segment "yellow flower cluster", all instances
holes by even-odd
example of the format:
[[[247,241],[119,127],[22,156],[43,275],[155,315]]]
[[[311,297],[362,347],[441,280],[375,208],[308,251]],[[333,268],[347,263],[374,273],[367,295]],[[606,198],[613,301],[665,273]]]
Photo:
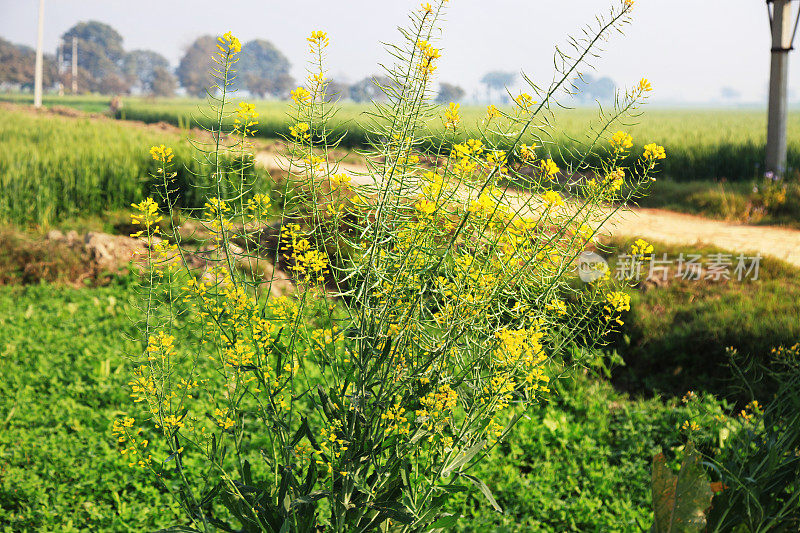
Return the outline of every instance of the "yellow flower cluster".
[[[290,255],[294,262],[292,269],[302,279],[315,283],[323,283],[325,274],[328,272],[328,259],[325,253],[318,250],[312,249],[310,242],[304,237],[299,225],[294,223],[287,225],[286,232],[282,237],[285,246],[292,251]]]
[[[254,127],[260,123],[256,120],[259,116],[259,113],[255,111],[255,105],[245,102],[239,102],[234,120],[234,132],[239,133],[245,136],[254,134]]]
[[[160,162],[164,164],[171,162],[173,158],[174,154],[172,149],[162,144],[160,145],[155,145],[150,148],[149,152],[153,159]]]
[[[643,239],[637,239],[631,246],[630,252],[632,256],[646,256],[652,254],[654,251],[654,247],[649,243]]]
[[[487,114],[488,120],[492,120],[492,119],[500,116],[500,111],[495,105],[491,104],[487,107]]]
[[[532,161],[536,159],[536,155],[535,150],[538,147],[534,144],[529,146],[523,143],[519,144],[519,153],[523,160],[528,161]]]
[[[655,143],[650,143],[652,144],[645,145],[643,157],[647,160],[653,160],[662,159],[666,158],[665,150],[663,146],[656,145]]]
[[[591,192],[608,193],[614,193],[620,190],[624,184],[625,178],[625,171],[621,167],[613,170],[604,177],[599,182],[594,178],[587,180],[586,186]]]
[[[309,103],[311,100],[311,96],[310,92],[303,87],[298,87],[290,92],[290,97],[296,104],[301,105]]]
[[[290,127],[290,134],[294,137],[303,140],[308,140],[310,137],[310,128],[308,123],[304,122],[299,122],[294,126]]]
[[[241,50],[242,46],[240,40],[229,31],[222,36],[218,38],[218,42],[217,47],[222,55],[229,55],[238,54]]]
[[[175,337],[160,331],[154,335],[151,335],[148,340],[146,351],[148,355],[148,360],[151,361],[158,359],[164,360],[173,355],[175,350],[174,345]]]
[[[159,215],[159,206],[152,198],[149,198],[137,204],[135,203],[131,206],[137,211],[131,214],[131,218],[132,224],[144,226],[145,229],[131,234],[131,237],[139,237],[146,234],[149,238],[151,235],[159,233],[159,229],[156,225],[164,218]]]
[[[612,137],[609,142],[612,146],[616,152],[625,152],[633,147],[633,143],[632,136],[622,131],[617,131]]]
[[[547,178],[552,180],[560,171],[560,169],[556,163],[551,159],[541,160],[540,169]]]
[[[529,94],[525,93],[521,93],[521,94],[514,98],[514,100],[520,108],[524,111],[528,111],[531,107],[537,103]]]
[[[630,295],[619,291],[615,291],[607,294],[605,299],[606,303],[604,309],[607,319],[612,319],[616,314],[631,310],[630,309]],[[618,316],[615,320],[619,325],[623,325],[624,323]]]
[[[407,417],[404,415],[407,410],[398,403],[392,406],[384,413],[382,413],[380,418],[386,423],[384,430],[385,434],[397,433],[401,435],[409,433],[410,430]]]
[[[687,420],[682,424],[681,429],[685,431],[691,432],[695,432],[700,430],[700,427],[696,422],[692,421],[691,422]]]
[[[416,44],[417,49],[421,52],[421,58],[419,64],[419,69],[420,71],[426,79],[436,70],[435,60],[441,57],[440,49],[434,48],[427,40],[418,40]]]
[[[330,42],[329,38],[326,32],[319,30],[314,30],[307,39],[312,50],[312,52],[316,50],[324,48],[328,46]]]
[[[272,205],[272,201],[269,195],[260,193],[256,193],[247,202],[247,208],[253,216],[263,220],[269,216],[269,210]]]
[[[134,428],[135,419],[130,417],[125,417],[122,419],[115,419],[112,428],[112,434],[117,437],[118,444],[126,444],[126,447],[120,449],[120,455],[128,455],[134,460],[128,464],[131,468],[137,466],[141,468],[145,468],[152,463],[152,455],[148,454],[144,456],[144,451],[148,446],[150,442],[146,439],[137,439],[142,432],[140,428]],[[140,459],[135,458],[136,455],[140,455]]]
[[[420,399],[421,408],[415,411],[415,421],[423,428],[429,432],[428,441],[432,442],[437,435],[441,435],[445,429],[452,421],[453,411],[456,407],[458,399],[458,393],[446,383],[441,385],[436,389],[430,392]]]
[[[541,196],[542,200],[549,206],[562,206],[564,203],[563,199],[559,193],[555,191],[551,190],[546,190]]]
[[[445,129],[449,129],[456,130],[457,127],[461,120],[459,112],[460,108],[460,104],[455,103],[451,102],[448,107],[445,111],[444,120]]]

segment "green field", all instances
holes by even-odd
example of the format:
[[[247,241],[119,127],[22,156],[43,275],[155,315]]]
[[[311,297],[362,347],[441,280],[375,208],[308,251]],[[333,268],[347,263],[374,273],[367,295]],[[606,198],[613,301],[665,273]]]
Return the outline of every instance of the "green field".
[[[0,160],[0,222],[46,225],[66,218],[93,215],[120,209],[128,209],[132,203],[149,196],[157,196],[163,187],[151,178],[157,166],[148,152],[152,145],[167,144],[175,150],[173,169],[177,173],[171,186],[180,205],[192,207],[204,202],[205,198],[199,191],[202,187],[202,159],[185,137],[107,119],[64,117],[50,114],[41,116],[18,108],[2,108],[0,112],[0,142],[3,148],[3,156]],[[249,179],[255,180],[266,175],[265,171],[249,169],[247,173]],[[235,167],[234,162],[225,160],[222,164],[229,169]]]
[[[613,130],[624,129],[633,133],[635,144],[640,147],[649,142],[656,142],[665,146],[668,156],[664,163],[663,176],[679,181],[698,180],[751,180],[763,173],[764,148],[766,140],[766,112],[758,109],[723,109],[683,108],[673,109],[645,106],[643,115],[613,126]],[[118,117],[147,123],[164,122],[185,128],[205,122],[199,109],[205,105],[202,100],[185,98],[161,100],[126,97]],[[597,119],[597,111],[591,107],[560,111],[555,114],[551,137],[543,150],[558,160],[566,150],[586,141],[582,133]],[[345,102],[332,122],[337,131],[346,134],[342,145],[347,148],[364,147],[368,142],[369,106]],[[258,135],[268,139],[289,135],[288,103],[280,101],[260,101],[255,103],[261,114]],[[101,96],[46,97],[43,104],[65,106],[97,112],[107,111],[109,98]],[[800,111],[789,114],[788,127],[790,176],[800,169]],[[475,125],[485,118],[485,107],[477,106],[462,106],[464,136],[476,135]],[[438,139],[442,129],[441,120],[434,120],[430,125],[430,132]],[[19,102],[30,98],[17,95],[0,95],[0,100]],[[453,142],[452,137],[433,144]],[[562,158],[569,162],[571,158],[565,154]]]

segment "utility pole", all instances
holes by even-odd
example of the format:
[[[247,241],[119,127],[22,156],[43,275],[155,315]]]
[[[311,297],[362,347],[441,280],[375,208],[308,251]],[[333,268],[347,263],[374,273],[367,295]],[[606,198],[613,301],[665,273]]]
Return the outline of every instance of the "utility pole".
[[[35,64],[34,98],[34,106],[39,109],[42,105],[42,88],[43,66],[43,44],[44,22],[44,0],[39,0],[39,7],[38,30]]]
[[[56,61],[57,81],[58,95],[63,97],[63,80],[62,76],[63,66],[63,42],[60,41],[57,47]]]
[[[77,94],[78,89],[77,74],[78,70],[77,65],[77,37],[73,36],[72,39],[72,94]]]
[[[772,172],[778,176],[782,176],[786,170],[787,152],[787,139],[786,135],[787,111],[788,54],[793,48],[794,35],[797,28],[797,18],[791,16],[791,0],[767,0],[768,11],[771,3],[770,20],[772,39],[768,113],[768,122],[766,160],[766,170]]]

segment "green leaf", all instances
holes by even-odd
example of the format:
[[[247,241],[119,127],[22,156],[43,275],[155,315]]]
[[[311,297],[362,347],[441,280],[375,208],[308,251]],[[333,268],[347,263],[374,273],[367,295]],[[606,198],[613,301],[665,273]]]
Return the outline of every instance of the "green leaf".
[[[458,515],[452,514],[447,514],[439,518],[430,525],[430,529],[445,529],[449,530],[455,526],[458,519]]]
[[[713,494],[710,487],[710,481],[700,464],[700,456],[690,442],[685,449],[685,456],[678,475],[674,475],[667,465],[663,453],[657,454],[653,460],[652,485],[652,497],[655,517],[655,521],[651,530],[655,533],[686,533],[702,531],[706,525],[706,512],[709,508]]]
[[[442,476],[447,476],[453,471],[467,463],[470,460],[486,445],[487,441],[485,439],[478,442],[465,451],[457,455],[450,464],[445,467],[442,471]]]
[[[487,485],[482,481],[475,477],[467,474],[462,474],[460,475],[470,480],[483,494],[487,499],[492,506],[497,512],[502,513],[502,509],[496,501]]]
[[[385,516],[401,524],[410,524],[414,522],[414,517],[410,510],[402,504],[398,502],[383,502],[372,504],[372,507],[379,512],[379,516]]]

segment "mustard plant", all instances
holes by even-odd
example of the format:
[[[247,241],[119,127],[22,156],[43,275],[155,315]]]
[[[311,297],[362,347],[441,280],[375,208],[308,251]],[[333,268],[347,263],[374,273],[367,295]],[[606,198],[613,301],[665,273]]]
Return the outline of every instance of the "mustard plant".
[[[446,0],[414,10],[398,44],[387,47],[395,62],[386,68],[385,102],[375,102],[371,116],[372,149],[363,153],[364,171],[346,170],[333,155],[342,138],[328,125],[338,110],[326,93],[325,57],[330,37],[319,29],[310,35],[307,83],[291,91],[293,125],[286,139],[286,179],[271,185],[272,196],[258,194],[245,177],[253,161],[248,142],[259,117],[252,105],[232,100],[240,42],[230,32],[220,39],[209,99],[215,123],[203,152],[214,177],[205,207],[190,214],[201,227],[189,245],[170,198],[170,154],[167,147],[153,147],[165,197],[136,204],[136,219],[151,250],[148,280],[143,289],[143,349],[134,366],[131,388],[141,414],[117,420],[113,429],[132,465],[151,469],[180,502],[193,529],[259,531],[414,531],[446,529],[457,520],[446,505],[453,493],[476,489],[500,512],[489,486],[469,472],[493,446],[510,435],[516,421],[549,396],[549,383],[578,360],[562,358],[563,349],[578,341],[595,345],[620,322],[631,300],[604,275],[585,287],[576,285],[576,258],[593,247],[604,220],[646,188],[664,149],[654,144],[642,148],[634,166],[621,166],[635,148],[630,136],[611,128],[639,108],[651,87],[646,80],[618,96],[611,110],[602,112],[575,167],[560,169],[552,149],[552,108],[570,88],[599,43],[629,20],[632,1],[617,3],[584,38],[570,41],[573,55],[557,50],[555,79],[544,89],[525,77],[530,93],[514,95],[510,110],[490,106],[478,129],[481,138],[464,138],[458,105],[433,106],[431,90],[441,52],[435,45]],[[429,142],[427,123],[439,119],[455,143]],[[218,163],[233,152],[240,173],[223,172]],[[276,296],[283,277],[292,279],[294,293]],[[646,261],[646,242],[632,254]]]

